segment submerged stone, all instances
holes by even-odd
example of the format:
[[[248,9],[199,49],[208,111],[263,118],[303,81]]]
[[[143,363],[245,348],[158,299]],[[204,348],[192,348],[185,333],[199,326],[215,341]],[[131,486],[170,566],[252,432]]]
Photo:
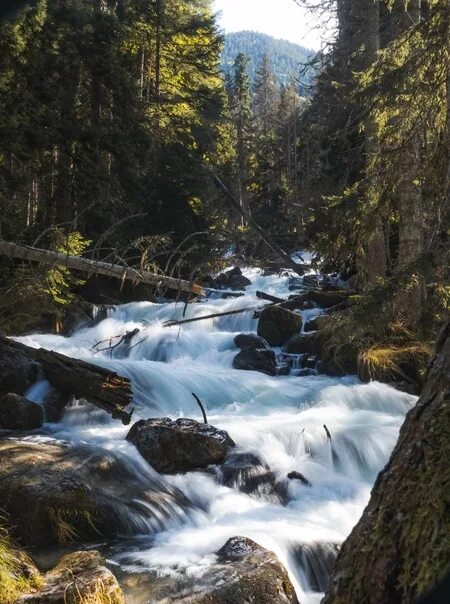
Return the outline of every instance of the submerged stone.
[[[278,501],[279,499],[275,492],[275,487],[276,477],[267,464],[262,461],[257,455],[247,452],[234,452],[232,451],[220,467],[219,476],[222,483],[227,486],[238,490],[247,494],[253,494],[265,499],[274,499]]]

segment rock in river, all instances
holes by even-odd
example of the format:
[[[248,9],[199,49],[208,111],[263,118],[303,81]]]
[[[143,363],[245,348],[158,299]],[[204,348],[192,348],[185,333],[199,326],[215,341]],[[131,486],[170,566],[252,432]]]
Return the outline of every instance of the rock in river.
[[[42,427],[44,418],[44,413],[41,406],[17,394],[9,393],[0,397],[0,428],[11,430],[33,430]]]
[[[261,312],[257,331],[258,335],[265,339],[271,346],[281,346],[291,337],[300,331],[302,324],[302,319],[300,315],[277,306],[268,306]]]
[[[234,342],[237,347],[242,350],[249,350],[260,349],[260,350],[269,348],[268,343],[262,338],[255,334],[251,333],[247,334],[243,333],[238,335],[234,338]]]
[[[155,418],[146,420],[141,420],[134,424],[127,435],[127,439],[135,445],[141,454],[154,469],[161,473],[171,474],[205,468],[210,465],[219,464],[223,461],[230,449],[236,445],[226,432],[218,429],[208,424],[202,424],[192,419],[180,419],[173,421],[168,418]]]
[[[257,495],[264,499],[274,500],[279,502],[279,498],[275,491],[275,486],[276,480],[274,472],[271,471],[268,465],[261,460],[257,455],[249,452],[236,452],[232,451],[221,466],[219,472],[219,478],[222,484],[248,494],[252,494]]]
[[[271,350],[262,350],[249,349],[245,350],[241,350],[233,359],[233,366],[235,369],[257,371],[273,376],[276,375],[276,358],[275,353]]]
[[[22,595],[16,600],[15,604],[80,604],[84,603],[101,604],[125,604],[124,596],[115,577],[105,565],[105,561],[98,551],[81,551],[64,555],[54,569],[47,573],[44,578],[42,587],[33,593]]]
[[[232,537],[217,553],[217,561],[210,566],[204,575],[195,578],[184,576],[176,581],[166,582],[152,591],[152,597],[150,601],[155,604],[299,604],[292,584],[286,570],[273,552],[267,550],[250,539],[243,537]]]
[[[144,532],[152,533],[162,529],[167,521],[184,516],[185,510],[189,505],[185,497],[144,464],[140,465],[126,456],[120,457],[99,447],[86,445],[68,446],[51,442],[38,442],[6,440],[0,443],[0,508],[8,514],[15,536],[19,538],[23,545],[50,545],[58,543],[89,541],[137,534]]]

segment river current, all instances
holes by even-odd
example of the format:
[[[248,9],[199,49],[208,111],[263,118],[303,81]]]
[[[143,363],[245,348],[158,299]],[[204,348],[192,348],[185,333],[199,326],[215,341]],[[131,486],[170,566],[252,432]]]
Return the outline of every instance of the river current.
[[[27,344],[48,348],[110,368],[132,380],[135,403],[133,420],[159,416],[201,418],[200,410],[192,395],[193,391],[205,404],[209,423],[228,432],[241,451],[256,454],[287,486],[286,500],[281,502],[269,497],[247,494],[220,484],[213,473],[199,471],[165,477],[168,483],[182,491],[192,505],[190,509],[165,520],[158,529],[142,526],[141,537],[110,552],[112,562],[134,572],[152,572],[169,576],[185,572],[198,579],[214,559],[214,554],[231,536],[246,536],[275,552],[287,568],[302,604],[320,602],[327,562],[358,520],[368,500],[372,484],[389,457],[406,413],[416,401],[414,397],[377,382],[362,385],[355,375],[337,378],[321,376],[298,377],[294,368],[290,375],[273,377],[260,373],[232,369],[232,361],[237,352],[233,337],[240,333],[256,332],[257,324],[252,311],[175,327],[164,327],[164,321],[183,318],[184,304],[138,302],[109,309],[107,317],[92,327],[79,328],[71,337],[40,334],[20,338]],[[148,471],[135,447],[124,440],[128,429],[102,412],[89,406],[76,405],[68,409],[60,423],[46,426],[52,438],[65,441],[94,443],[125,458],[137,474]],[[203,302],[187,305],[186,318],[263,304],[255,296],[257,289],[279,297],[289,296],[289,273],[265,277],[259,269],[245,269],[244,273],[252,282],[242,297],[226,299],[211,297]],[[95,344],[137,328],[141,329],[128,346],[122,345],[112,351],[96,352]],[[44,381],[36,384],[27,395],[40,403],[49,385]],[[286,482],[286,474],[294,470],[301,472],[312,485],[306,486],[297,480]],[[303,311],[304,321],[323,311],[318,309]],[[331,434],[331,441],[327,436],[324,423]],[[147,528],[152,538],[146,539]]]

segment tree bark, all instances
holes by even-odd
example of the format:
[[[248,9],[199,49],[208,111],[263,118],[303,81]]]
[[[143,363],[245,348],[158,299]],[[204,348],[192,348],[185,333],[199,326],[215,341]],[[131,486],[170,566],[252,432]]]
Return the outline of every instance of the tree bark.
[[[199,285],[180,279],[159,275],[144,271],[140,272],[132,268],[89,259],[77,256],[71,256],[56,252],[25,246],[10,242],[0,240],[0,255],[36,262],[52,266],[59,265],[90,274],[99,274],[124,280],[130,280],[137,283],[142,283],[162,288],[204,296],[206,291]]]
[[[40,364],[47,380],[59,391],[65,394],[72,395],[79,399],[84,399],[111,414],[114,419],[119,419],[126,425],[130,424],[132,412],[124,411],[132,402],[132,391],[130,381],[110,370],[42,348],[36,349],[10,339],[0,335],[0,346],[21,351]]]
[[[416,406],[410,411],[401,430],[399,439],[387,466],[379,475],[374,487],[370,501],[361,519],[342,547],[336,563],[329,590],[322,604],[409,604],[435,584],[447,570],[450,557],[450,509],[448,504],[450,489],[450,321],[444,327],[438,340],[436,353],[429,366],[423,391]]]

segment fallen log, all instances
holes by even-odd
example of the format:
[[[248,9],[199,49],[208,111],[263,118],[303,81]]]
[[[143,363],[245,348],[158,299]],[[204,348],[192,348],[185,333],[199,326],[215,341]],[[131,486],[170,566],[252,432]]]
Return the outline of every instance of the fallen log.
[[[52,386],[62,393],[73,396],[78,399],[84,399],[107,412],[115,419],[119,419],[126,425],[131,422],[132,412],[124,411],[132,402],[132,389],[129,379],[118,375],[115,372],[81,360],[72,358],[56,352],[41,348],[37,349],[0,335],[0,346],[5,346],[11,349],[18,350],[39,363],[46,378]]]
[[[176,320],[169,320],[163,323],[163,327],[169,327],[178,326],[189,323],[218,318],[231,315],[240,314],[249,311],[255,310],[254,306],[239,309],[206,315],[192,318],[188,319]]]
[[[287,301],[283,299],[266,293],[261,291],[257,291],[256,294],[256,298],[276,303],[283,303]]]
[[[41,249],[5,241],[0,239],[0,254],[13,258],[31,261],[52,266],[59,265],[90,274],[99,274],[123,280],[127,280],[186,293],[192,293],[205,297],[205,290],[198,284],[175,278],[143,271],[139,271],[133,268],[94,260],[78,256],[73,256],[48,250]]]

